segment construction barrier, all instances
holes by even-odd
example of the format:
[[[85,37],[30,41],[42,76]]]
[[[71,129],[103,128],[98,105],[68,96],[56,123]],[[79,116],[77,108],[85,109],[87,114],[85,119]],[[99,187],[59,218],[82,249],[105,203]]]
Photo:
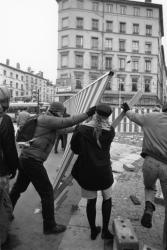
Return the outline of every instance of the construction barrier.
[[[125,116],[115,129],[116,132],[121,133],[142,133],[142,128],[133,122],[131,121]],[[110,123],[111,123],[119,116],[122,111],[122,109],[118,107],[112,107],[112,111],[113,110],[111,117],[110,115]],[[151,108],[132,108],[131,110],[139,114],[144,114],[152,112],[153,109]]]

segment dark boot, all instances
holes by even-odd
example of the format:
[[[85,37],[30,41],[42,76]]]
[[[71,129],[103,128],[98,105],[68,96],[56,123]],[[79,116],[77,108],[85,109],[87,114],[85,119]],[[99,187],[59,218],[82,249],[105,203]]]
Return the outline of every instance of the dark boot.
[[[47,235],[52,234],[58,234],[64,232],[66,230],[66,226],[59,224],[55,223],[55,224],[51,226],[46,224],[47,223],[44,223],[43,232],[43,233]]]
[[[155,207],[154,204],[149,201],[147,201],[146,200],[144,213],[141,220],[142,227],[143,226],[147,228],[151,228],[152,226],[152,220],[153,212],[155,211]]]

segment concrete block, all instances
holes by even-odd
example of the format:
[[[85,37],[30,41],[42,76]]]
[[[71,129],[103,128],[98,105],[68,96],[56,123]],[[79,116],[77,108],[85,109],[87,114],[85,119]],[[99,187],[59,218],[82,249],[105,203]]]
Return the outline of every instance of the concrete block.
[[[131,164],[123,164],[123,168],[127,171],[135,171],[135,166],[134,166]]]
[[[123,163],[122,163],[118,161],[112,161],[112,171],[116,173],[122,173],[124,171],[123,167]]]
[[[156,248],[154,248],[145,244],[144,245],[142,249],[143,250],[156,250]]]
[[[139,242],[131,224],[130,220],[128,219],[124,219],[120,217],[119,217],[115,219],[114,218],[113,225],[113,229],[115,236],[115,248],[118,250],[126,250],[124,249],[133,250],[139,250]]]

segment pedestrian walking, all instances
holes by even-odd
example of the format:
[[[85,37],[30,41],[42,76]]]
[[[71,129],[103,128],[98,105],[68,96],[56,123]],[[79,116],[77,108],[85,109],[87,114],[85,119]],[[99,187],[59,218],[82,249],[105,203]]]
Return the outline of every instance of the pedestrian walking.
[[[12,219],[12,214],[13,210],[11,202],[9,198],[9,180],[15,177],[17,169],[19,168],[19,161],[16,147],[15,142],[15,138],[14,127],[11,118],[6,113],[7,110],[9,106],[10,98],[10,93],[6,86],[0,86],[0,245],[6,241],[8,232],[9,230],[10,223]]]
[[[43,164],[47,159],[51,151],[55,141],[56,135],[57,130],[68,130],[68,128],[85,120],[89,117],[93,115],[95,111],[94,107],[90,108],[86,113],[79,114],[68,118],[63,118],[62,115],[64,112],[64,106],[59,102],[53,102],[46,113],[38,116],[37,125],[34,136],[35,139],[31,142],[29,147],[22,149],[20,156],[21,168],[18,174],[17,179],[10,193],[10,197],[14,208],[20,196],[27,188],[31,182],[34,186],[38,193],[41,199],[42,206],[43,226],[43,230],[44,234],[55,234],[63,232],[67,228],[63,225],[60,225],[56,223],[54,215],[54,199],[53,188]]]
[[[131,111],[127,103],[123,103],[122,106],[123,109],[129,119],[137,124],[142,127],[144,135],[143,138],[143,143],[141,156],[144,158],[143,169],[143,175],[145,191],[145,206],[144,213],[141,219],[141,225],[147,228],[152,228],[152,217],[155,210],[155,205],[154,200],[156,192],[156,182],[159,178],[161,184],[162,192],[164,197],[165,209],[165,216],[163,234],[163,249],[167,250],[167,103],[162,108],[162,112],[155,112],[144,114],[139,114]]]
[[[61,147],[63,151],[65,150],[67,142],[67,138],[68,134],[67,133],[63,133],[61,134],[57,134],[57,136],[55,142],[54,152],[57,153],[58,153],[58,147],[60,140],[61,142]],[[64,117],[70,117],[70,113],[69,115],[66,111],[66,108],[64,108],[63,118]]]
[[[74,177],[81,187],[82,197],[87,199],[86,213],[90,227],[91,233],[91,239],[94,241],[101,230],[101,226],[96,226],[96,211],[97,191],[101,191],[103,197],[102,208],[102,215],[103,221],[101,238],[105,239],[109,239],[113,240],[113,235],[108,229],[110,217],[112,204],[111,195],[111,189],[113,182],[113,177],[110,158],[110,147],[115,135],[114,129],[109,123],[108,119],[112,112],[110,106],[104,104],[100,104],[96,106],[96,112],[92,118],[92,119],[82,125],[78,126],[73,134],[71,141],[71,148],[74,153],[78,155],[77,161],[76,161],[72,170],[72,176]]]

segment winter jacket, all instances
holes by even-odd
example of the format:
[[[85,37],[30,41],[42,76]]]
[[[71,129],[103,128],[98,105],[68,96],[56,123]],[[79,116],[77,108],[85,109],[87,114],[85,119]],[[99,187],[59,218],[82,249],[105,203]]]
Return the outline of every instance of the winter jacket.
[[[36,159],[37,161],[44,162],[48,157],[50,153],[55,142],[57,132],[58,133],[64,133],[73,132],[74,128],[70,129],[67,127],[70,127],[79,123],[87,119],[88,117],[86,113],[85,113],[65,118],[53,116],[53,115],[44,114],[39,116],[37,122],[37,126],[35,132],[34,137],[38,137],[30,144],[30,147],[26,148],[23,149],[21,153],[21,157],[28,158],[28,157]]]
[[[0,126],[0,176],[10,175],[11,174],[15,172],[19,166],[19,161],[16,147],[15,140],[15,136],[13,124],[11,119],[8,115],[4,114]]]
[[[147,154],[148,155],[158,160],[167,164],[167,113],[165,112],[160,112],[162,113],[156,112],[145,114],[139,114],[131,111],[127,111],[126,114],[129,119],[137,124],[142,127],[144,135],[143,139],[142,152],[141,154],[144,158]]]
[[[89,126],[84,125],[80,125],[73,134],[71,141],[71,148],[74,153],[79,155],[77,159],[72,170],[72,176],[74,177],[81,187],[87,190],[103,190],[109,188],[113,183],[113,176],[111,167],[110,156],[110,146],[113,139],[115,135],[115,132],[113,127],[110,128],[110,130],[106,130],[102,129],[102,133],[99,138],[101,146],[101,149],[98,145],[94,133],[94,128]]]

